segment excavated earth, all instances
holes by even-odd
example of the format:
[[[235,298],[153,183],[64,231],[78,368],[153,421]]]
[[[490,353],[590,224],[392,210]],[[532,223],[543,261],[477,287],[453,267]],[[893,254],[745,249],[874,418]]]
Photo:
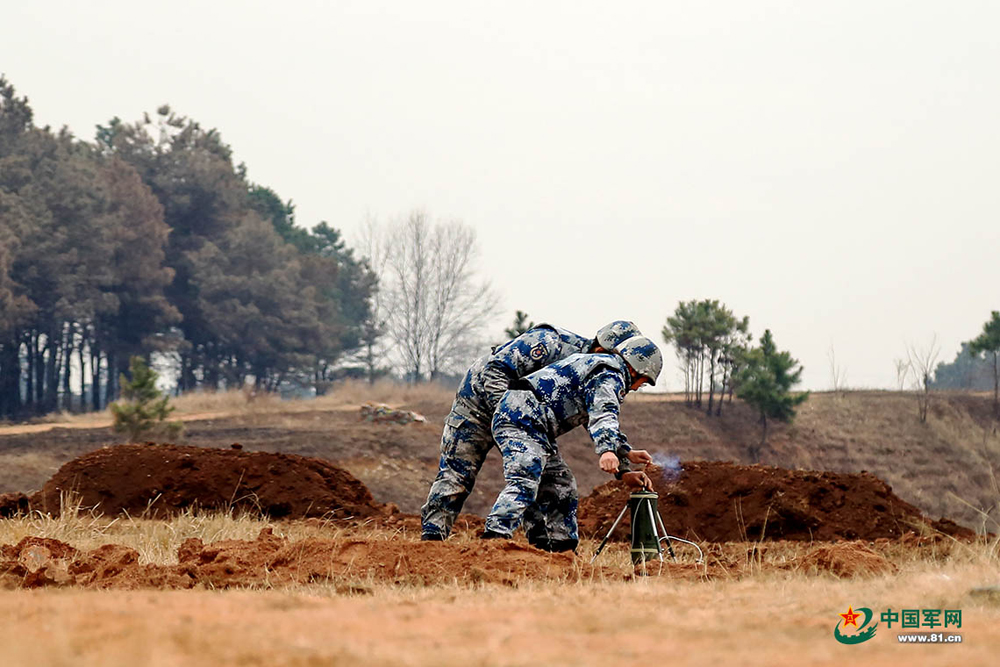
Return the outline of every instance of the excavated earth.
[[[81,507],[103,513],[165,518],[191,508],[230,511],[245,510],[274,519],[319,518],[374,521],[407,530],[419,531],[419,517],[399,513],[395,505],[378,503],[364,484],[344,470],[322,459],[277,453],[209,448],[148,444],[103,447],[68,462],[35,495],[0,494],[0,518],[24,513],[29,510],[58,513],[64,500],[72,495]],[[770,539],[817,541],[895,539],[926,527],[957,537],[973,537],[974,533],[946,519],[930,522],[918,509],[896,496],[885,482],[868,473],[843,473],[800,471],[760,465],[739,465],[727,462],[688,461],[667,469],[651,466],[647,471],[659,496],[659,508],[667,531],[675,535],[701,541],[724,542]],[[628,500],[629,492],[621,482],[610,482],[598,487],[579,504],[580,529],[583,536],[603,537]],[[458,524],[471,531],[482,527],[481,518],[463,514]],[[625,540],[629,530],[628,513],[612,537]]]
[[[185,540],[177,550],[177,564],[143,564],[139,552],[123,545],[107,544],[85,551],[55,539],[27,536],[14,545],[0,545],[0,590],[68,586],[107,589],[269,588],[317,583],[334,585],[338,593],[365,594],[376,584],[413,586],[497,584],[514,587],[530,581],[568,582],[628,580],[645,574],[690,581],[731,580],[767,571],[798,571],[809,575],[827,574],[842,578],[859,578],[895,573],[899,569],[893,561],[902,550],[934,545],[939,555],[948,553],[952,544],[939,536],[917,538],[911,534],[899,541],[817,543],[707,543],[705,563],[690,560],[653,562],[632,571],[564,553],[552,555],[521,542],[500,540],[478,541],[421,542],[406,538],[395,540],[341,534],[332,539],[316,537],[295,541],[276,535],[271,528],[264,528],[255,540],[227,540],[206,544],[196,537]]]
[[[840,473],[791,470],[761,465],[741,465],[725,462],[689,461],[672,470],[654,466],[646,470],[658,495],[659,510],[668,533],[696,541],[727,542],[768,539],[816,541],[894,539],[925,527],[957,537],[972,538],[974,533],[946,519],[930,521],[915,507],[896,496],[889,485],[869,473]],[[620,482],[610,482],[596,488],[591,495],[581,500],[578,508],[581,534],[603,538],[628,500],[629,492]],[[629,517],[627,513],[613,534],[613,539],[624,540],[629,536]]]
[[[104,447],[67,462],[29,501],[31,508],[47,512],[59,512],[62,500],[68,494],[74,494],[82,506],[110,515],[127,513],[133,516],[166,517],[193,508],[216,510],[247,510],[272,518],[325,517],[329,518],[368,517],[388,512],[386,506],[375,501],[367,487],[348,472],[322,459],[276,453],[166,445],[147,444]]]
[[[704,564],[689,561],[651,563],[632,572],[565,553],[547,553],[520,542],[503,540],[451,542],[427,542],[343,536],[292,541],[264,528],[255,540],[227,540],[206,544],[198,538],[189,538],[178,547],[176,564],[143,564],[139,552],[123,545],[107,544],[85,552],[56,539],[27,536],[14,545],[0,545],[0,590],[70,586],[105,589],[269,588],[317,583],[334,585],[338,593],[367,594],[375,584],[414,586],[499,584],[514,587],[530,581],[569,582],[630,579],[645,574],[692,581],[739,578],[755,572],[795,570],[811,574],[827,573],[844,579],[895,573],[899,568],[882,553],[890,545],[844,542],[789,549],[787,543],[779,549],[785,558],[769,559],[766,547],[751,543],[709,544]]]
[[[366,592],[367,583],[386,583],[425,586],[451,583],[468,584],[492,583],[513,585],[526,580],[575,581],[603,574],[622,576],[599,566],[594,567],[569,554],[551,554],[511,541],[473,541],[461,546],[449,543],[346,538],[330,539],[312,538],[293,542],[274,534],[272,528],[263,529],[255,540],[227,540],[206,544],[196,537],[185,540],[177,551],[177,565],[141,564],[139,552],[121,545],[108,544],[89,551],[81,551],[61,541],[28,536],[15,545],[0,545],[0,588],[31,588],[57,586],[128,589],[149,588],[167,589],[252,587],[267,587],[313,583],[332,583],[344,586],[343,592]]]
[[[148,444],[105,447],[68,462],[35,495],[9,494],[0,495],[0,518],[32,511],[60,512],[63,499],[74,494],[81,507],[105,513],[165,518],[189,508],[230,511],[247,510],[277,519],[333,520],[349,529],[333,537],[291,541],[265,528],[255,540],[229,540],[206,544],[194,537],[181,543],[175,564],[143,564],[137,550],[110,543],[86,552],[54,539],[28,536],[15,545],[0,545],[0,588],[75,586],[98,588],[187,588],[266,587],[326,581],[347,592],[364,592],[370,583],[420,585],[493,583],[511,585],[527,580],[570,581],[624,576],[622,571],[567,554],[551,554],[514,541],[451,540],[444,543],[415,541],[420,518],[375,501],[366,486],[341,468],[319,459],[273,453]],[[874,475],[797,471],[757,465],[691,461],[667,470],[649,467],[667,532],[704,543],[708,563],[667,563],[660,575],[701,580],[722,576],[732,577],[760,567],[822,572],[851,577],[894,572],[895,566],[882,554],[896,545],[944,540],[941,533],[969,539],[975,534],[947,520],[929,521]],[[619,481],[600,486],[579,504],[581,534],[602,538],[628,500],[629,492]],[[385,540],[353,533],[349,526],[358,522],[389,527],[400,539]],[[461,515],[455,532],[482,531],[482,518]],[[763,540],[794,556],[766,563]],[[627,539],[630,524],[627,514],[613,538]]]

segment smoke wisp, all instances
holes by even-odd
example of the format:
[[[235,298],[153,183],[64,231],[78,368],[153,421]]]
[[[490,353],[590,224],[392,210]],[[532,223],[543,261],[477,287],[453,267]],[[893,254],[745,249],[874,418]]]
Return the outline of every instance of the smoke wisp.
[[[683,470],[679,457],[658,452],[652,454],[653,463],[662,469],[661,479],[664,484],[672,484],[678,480]]]

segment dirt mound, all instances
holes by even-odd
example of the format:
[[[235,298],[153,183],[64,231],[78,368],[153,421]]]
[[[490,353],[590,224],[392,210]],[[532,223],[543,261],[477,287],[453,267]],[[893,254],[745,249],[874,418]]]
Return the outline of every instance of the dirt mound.
[[[321,582],[344,584],[348,592],[364,592],[366,582],[417,585],[488,583],[515,584],[524,580],[574,581],[606,573],[568,554],[552,554],[510,541],[476,541],[465,544],[357,538],[324,539],[314,538],[293,542],[277,536],[268,527],[254,540],[228,540],[207,544],[196,538],[187,539],[178,550],[178,565],[142,565],[135,550],[113,543],[85,553],[55,540],[26,538],[16,545],[0,547],[0,588],[30,588],[71,585],[95,588],[221,588],[255,586],[275,586]]]
[[[841,473],[798,471],[759,465],[744,466],[726,462],[693,461],[682,464],[678,472],[653,466],[647,471],[659,496],[659,507],[667,532],[677,536],[715,542],[768,539],[819,540],[898,538],[926,521],[919,510],[896,496],[885,482],[868,473]],[[591,536],[603,537],[628,499],[629,492],[621,482],[611,482],[598,487],[579,503],[580,531]],[[973,537],[972,532],[944,519],[933,526],[963,537]],[[628,539],[629,523],[627,515],[615,532],[615,539]]]
[[[266,452],[246,452],[239,449],[214,449],[186,446],[148,444],[110,446],[88,453],[65,464],[31,500],[31,508],[49,512],[59,512],[61,493],[70,492],[80,495],[83,507],[96,506],[98,511],[108,514],[128,513],[134,516],[164,517],[192,508],[253,511],[274,518],[329,517],[333,518],[370,517],[390,511],[374,500],[366,486],[346,471],[321,459]]]

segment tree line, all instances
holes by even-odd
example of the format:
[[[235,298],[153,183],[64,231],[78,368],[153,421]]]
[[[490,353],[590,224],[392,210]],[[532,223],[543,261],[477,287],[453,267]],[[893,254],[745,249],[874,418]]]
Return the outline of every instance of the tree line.
[[[148,358],[157,353],[173,361],[179,390],[244,386],[272,390],[286,380],[321,389],[334,378],[345,356],[359,354],[381,334],[372,308],[378,280],[368,263],[346,246],[340,232],[324,222],[307,231],[296,223],[293,206],[268,187],[249,181],[245,164],[234,164],[232,152],[219,135],[165,106],[131,124],[116,118],[98,127],[93,141],[79,140],[64,130],[35,126],[29,101],[0,76],[0,417],[21,417],[58,410],[101,409],[117,396],[119,374],[126,371],[133,354]]]
[[[757,461],[766,442],[769,419],[788,423],[795,417],[795,408],[807,399],[808,393],[792,393],[792,388],[799,383],[804,368],[786,351],[779,350],[770,330],[765,330],[756,346],[749,329],[749,317],[736,317],[728,307],[716,300],[705,299],[680,302],[662,330],[663,341],[674,346],[684,380],[685,403],[690,407],[706,410],[707,415],[721,416],[725,398],[731,403],[734,395],[744,401],[756,411],[761,427],[761,440],[748,451],[752,460]]]
[[[750,348],[749,317],[737,318],[732,311],[718,300],[680,302],[672,316],[668,317],[662,332],[664,340],[675,347],[683,375],[685,401],[688,406],[703,407],[703,401],[707,402],[707,414],[721,415],[724,396],[728,393],[731,403],[734,387],[734,378]]]
[[[930,387],[937,389],[959,389],[992,390],[995,415],[1000,416],[1000,311],[991,311],[990,318],[984,323],[978,336],[963,343],[953,362],[938,364],[934,372],[934,377]]]
[[[768,419],[790,422],[795,417],[795,408],[807,398],[809,392],[794,394],[791,390],[800,380],[803,368],[789,353],[778,349],[770,330],[766,330],[755,346],[749,331],[749,318],[738,318],[723,303],[707,300],[680,302],[662,330],[663,339],[674,346],[684,380],[685,403],[691,407],[705,409],[708,415],[721,416],[725,397],[731,402],[734,394],[756,410],[762,427],[760,444],[751,448],[750,455],[755,461],[766,442]],[[992,311],[977,337],[963,343],[954,363],[936,363],[939,348],[934,337],[926,347],[908,346],[906,358],[894,360],[900,391],[907,378],[911,378],[918,403],[918,416],[921,423],[927,422],[931,390],[947,388],[992,389],[994,414],[1000,418],[1000,311]],[[843,389],[843,371],[837,364],[831,347],[830,355],[831,371],[835,392]]]

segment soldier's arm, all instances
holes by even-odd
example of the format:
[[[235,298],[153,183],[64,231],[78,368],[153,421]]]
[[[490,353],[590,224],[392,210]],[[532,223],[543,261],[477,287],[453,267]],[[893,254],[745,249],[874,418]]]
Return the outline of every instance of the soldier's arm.
[[[489,409],[493,411],[500,399],[514,381],[544,367],[557,360],[561,347],[561,342],[556,332],[546,328],[531,329],[499,348],[489,359],[483,373],[483,386]]]
[[[620,406],[627,390],[622,374],[610,369],[602,369],[595,373],[585,382],[584,389],[589,419],[588,430],[595,445],[595,451],[599,456],[609,452],[615,454],[619,460],[619,474],[630,469],[628,461],[626,457],[631,448],[625,435],[621,430],[619,420]]]

